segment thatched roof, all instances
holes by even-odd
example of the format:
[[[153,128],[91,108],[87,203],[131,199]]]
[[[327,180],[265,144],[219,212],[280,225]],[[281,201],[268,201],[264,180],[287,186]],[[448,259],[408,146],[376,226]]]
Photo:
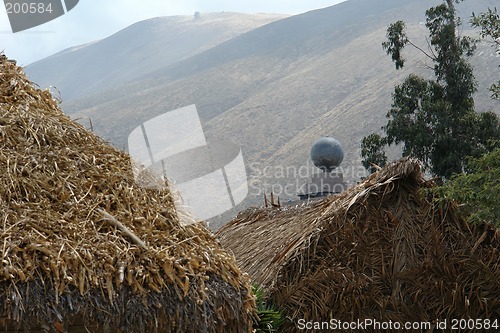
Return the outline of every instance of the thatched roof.
[[[270,300],[285,311],[289,319],[287,330],[295,331],[298,320],[328,321],[332,319],[347,321],[370,319],[396,322],[441,320],[455,318],[500,318],[500,248],[498,231],[487,225],[471,227],[458,217],[453,203],[438,203],[420,190],[432,184],[425,182],[418,161],[405,159],[385,168],[357,186],[341,194],[307,205],[277,209],[248,209],[216,233],[223,246],[232,250],[240,267],[250,274],[251,279],[266,288]]]
[[[63,114],[49,92],[36,89],[27,79],[20,68],[0,54],[0,251],[2,258],[0,273],[0,330],[4,328],[63,330],[74,325],[86,325],[89,331],[162,332],[242,332],[250,330],[255,311],[255,305],[247,277],[236,265],[232,256],[222,249],[202,223],[183,227],[179,223],[170,191],[166,190],[144,189],[135,185],[129,156],[113,148]]]

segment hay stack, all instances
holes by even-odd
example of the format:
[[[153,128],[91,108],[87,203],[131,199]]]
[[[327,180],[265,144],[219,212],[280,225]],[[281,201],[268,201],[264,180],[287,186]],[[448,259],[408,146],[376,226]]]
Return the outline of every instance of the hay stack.
[[[429,185],[423,178],[419,165],[415,160],[404,159],[371,176],[363,183],[338,196],[330,197],[307,206],[277,209],[251,209],[241,214],[216,234],[222,245],[232,250],[241,268],[248,273],[254,281],[266,287],[269,298],[290,317],[286,331],[296,331],[299,319],[310,321],[327,321],[334,319],[347,322],[374,318],[379,321],[406,322],[444,320],[472,318],[500,318],[500,251],[498,231],[489,226],[470,227],[458,218],[453,203],[437,205],[419,190]]]
[[[250,330],[255,306],[246,275],[237,268],[233,258],[224,251],[205,228],[200,223],[183,228],[179,224],[170,192],[135,187],[129,156],[113,148],[62,114],[49,92],[35,89],[17,66],[0,54],[0,252],[3,258],[0,273],[0,330],[63,331],[87,331],[136,332],[244,332]]]

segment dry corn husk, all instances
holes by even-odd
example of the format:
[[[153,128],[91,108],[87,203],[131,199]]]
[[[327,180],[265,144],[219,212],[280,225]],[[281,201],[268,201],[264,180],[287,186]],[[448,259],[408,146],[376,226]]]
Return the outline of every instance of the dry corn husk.
[[[64,115],[50,92],[37,89],[25,76],[22,70],[2,54],[0,60],[0,249],[2,264],[0,271],[0,323],[30,325],[53,328],[57,324],[67,328],[75,320],[90,327],[97,326],[129,332],[176,331],[199,331],[200,326],[208,332],[220,331],[221,326],[231,332],[249,331],[255,308],[247,277],[236,267],[233,257],[223,250],[203,224],[199,223],[184,227],[179,224],[171,193],[167,190],[143,189],[135,185],[129,155],[115,149]],[[149,175],[153,181],[157,181],[154,175]]]

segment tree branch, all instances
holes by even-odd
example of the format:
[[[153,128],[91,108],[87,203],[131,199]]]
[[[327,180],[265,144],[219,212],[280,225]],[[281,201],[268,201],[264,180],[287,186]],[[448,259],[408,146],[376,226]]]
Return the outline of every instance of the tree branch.
[[[429,54],[424,50],[410,41],[409,39],[408,42],[411,46],[412,46],[420,51],[429,58],[434,61],[436,61],[436,57],[433,55],[435,54],[431,55]]]

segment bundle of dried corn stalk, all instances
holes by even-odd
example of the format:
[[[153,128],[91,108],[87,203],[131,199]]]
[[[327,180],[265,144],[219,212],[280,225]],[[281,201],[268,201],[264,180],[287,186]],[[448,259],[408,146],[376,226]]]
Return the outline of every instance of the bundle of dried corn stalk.
[[[24,72],[2,54],[0,60],[0,248],[2,262],[0,273],[0,318],[5,317],[11,322],[33,322],[69,325],[73,316],[83,316],[87,323],[105,323],[128,331],[151,331],[152,327],[195,332],[204,321],[208,331],[217,331],[221,325],[233,331],[240,331],[249,326],[254,314],[254,304],[247,278],[237,267],[231,255],[225,252],[201,223],[181,228],[169,190],[144,189],[135,185],[129,156],[115,149],[65,116],[49,92],[39,90],[25,77]]]

